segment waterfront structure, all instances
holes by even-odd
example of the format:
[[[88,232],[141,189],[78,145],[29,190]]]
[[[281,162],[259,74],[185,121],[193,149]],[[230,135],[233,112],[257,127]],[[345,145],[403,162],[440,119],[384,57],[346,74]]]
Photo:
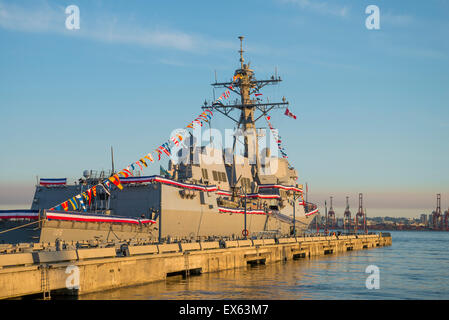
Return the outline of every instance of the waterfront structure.
[[[420,222],[425,226],[429,225],[428,224],[428,218],[426,214],[421,214],[420,217]]]
[[[441,194],[437,194],[437,201],[436,208],[432,213],[432,227],[434,230],[438,230],[442,229],[443,224],[442,221],[441,204]]]
[[[391,245],[392,239],[389,233],[379,234],[297,237],[289,237],[274,239],[231,240],[188,243],[121,245],[117,247],[98,247],[99,243],[92,243],[93,247],[84,242],[82,247],[76,248],[70,245],[62,250],[34,245],[0,245],[0,252],[5,251],[11,252],[0,256],[0,299],[13,298],[36,294],[48,299],[57,294],[70,294],[74,295],[111,289],[163,280],[172,275],[182,275],[187,278],[189,275],[233,269],[258,264],[265,264],[297,259],[306,259],[324,255],[344,253],[348,251],[376,248]],[[77,282],[67,282],[75,268],[79,276]]]

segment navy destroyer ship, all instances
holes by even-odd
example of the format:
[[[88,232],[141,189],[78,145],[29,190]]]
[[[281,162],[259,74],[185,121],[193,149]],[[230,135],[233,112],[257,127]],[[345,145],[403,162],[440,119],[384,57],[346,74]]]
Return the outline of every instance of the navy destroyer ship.
[[[120,178],[121,188],[97,188],[95,197],[91,196],[78,210],[55,210],[55,206],[70,198],[83,193],[115,174],[114,169],[110,172],[86,171],[76,184],[68,184],[66,179],[42,179],[36,188],[30,211],[0,211],[0,243],[71,241],[141,239],[151,241],[161,241],[168,238],[196,240],[214,237],[235,238],[289,236],[306,232],[318,209],[316,205],[304,201],[302,184],[298,184],[298,174],[284,154],[272,155],[271,148],[264,148],[260,153],[258,140],[262,135],[262,128],[256,128],[256,121],[265,118],[269,127],[268,134],[273,128],[269,121],[269,111],[285,108],[287,115],[289,103],[283,98],[281,102],[262,102],[258,97],[263,87],[281,82],[280,77],[274,76],[267,80],[258,80],[249,64],[244,63],[242,37],[240,37],[240,66],[235,70],[232,81],[212,83],[213,88],[225,88],[228,97],[231,92],[239,98],[232,103],[219,98],[210,103],[205,102],[202,108],[214,113],[224,115],[236,124],[232,148],[217,148],[199,145],[192,134],[184,139],[177,153],[177,160],[170,159],[167,170],[161,175],[146,176],[139,173]],[[243,154],[237,154],[236,146],[240,142],[243,146]],[[209,161],[212,156],[216,161]]]

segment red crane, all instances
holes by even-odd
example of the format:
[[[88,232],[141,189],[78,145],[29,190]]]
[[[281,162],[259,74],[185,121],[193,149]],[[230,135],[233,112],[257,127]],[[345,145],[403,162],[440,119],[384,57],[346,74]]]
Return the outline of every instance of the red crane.
[[[361,193],[359,193],[359,206],[358,211],[356,215],[355,228],[355,232],[357,232],[357,229],[359,225],[359,222],[362,221],[361,219],[363,218],[363,225],[365,232],[366,230],[366,222],[365,215],[363,207],[363,194]]]

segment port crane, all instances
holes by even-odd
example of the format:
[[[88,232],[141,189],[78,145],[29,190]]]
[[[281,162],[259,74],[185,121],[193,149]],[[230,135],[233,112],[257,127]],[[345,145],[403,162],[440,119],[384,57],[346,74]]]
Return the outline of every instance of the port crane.
[[[359,193],[359,206],[358,211],[355,218],[355,231],[356,233],[361,220],[363,219],[363,226],[365,233],[366,231],[366,216],[363,207],[363,194],[361,193]]]

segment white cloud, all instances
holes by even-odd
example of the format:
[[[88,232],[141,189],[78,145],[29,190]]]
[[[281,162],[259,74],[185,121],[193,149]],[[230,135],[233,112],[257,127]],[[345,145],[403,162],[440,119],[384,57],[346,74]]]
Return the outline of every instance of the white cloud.
[[[235,47],[235,43],[214,40],[202,35],[192,34],[177,30],[171,30],[155,27],[151,28],[147,27],[141,27],[131,23],[127,23],[122,21],[119,24],[118,19],[109,17],[96,17],[95,25],[88,21],[83,20],[83,14],[81,10],[81,28],[78,30],[67,30],[65,27],[65,20],[67,16],[65,13],[65,8],[61,6],[51,6],[44,2],[39,2],[39,6],[31,8],[26,8],[12,4],[0,1],[0,28],[14,31],[56,34],[112,43],[129,44],[145,47],[152,47],[169,48],[178,50],[195,52],[199,53],[207,49],[216,49],[231,48]]]
[[[401,14],[394,14],[390,12],[385,12],[387,13],[382,13],[381,17],[381,21],[396,26],[401,26],[405,27],[410,25],[415,22],[413,17],[411,15]]]
[[[163,58],[161,59],[159,59],[158,62],[168,65],[178,67],[184,67],[188,65],[182,61],[178,60]]]
[[[50,32],[56,30],[59,23],[63,28],[64,26],[65,16],[63,8],[53,8],[44,3],[40,8],[26,9],[11,3],[5,4],[4,2],[0,2],[0,27],[5,29],[17,31],[30,32]]]
[[[285,3],[289,3],[294,4],[298,6],[302,9],[309,10],[320,14],[327,15],[331,15],[335,16],[344,17],[348,16],[349,12],[349,7],[340,5],[330,4],[328,2],[311,0],[279,0],[280,2]]]
[[[90,29],[84,32],[81,32],[81,36],[92,39],[107,42],[139,45],[145,47],[161,47],[170,48],[187,51],[194,51],[198,48],[199,37],[177,31],[150,30],[116,25],[111,28],[101,28]]]
[[[412,43],[412,45],[408,42],[406,42],[398,38],[393,35],[385,33],[379,33],[377,34],[370,34],[372,41],[372,45],[387,54],[393,56],[405,58],[420,59],[425,59],[429,62],[429,59],[447,59],[448,57],[447,52],[443,51],[435,46],[431,47],[427,44]]]

